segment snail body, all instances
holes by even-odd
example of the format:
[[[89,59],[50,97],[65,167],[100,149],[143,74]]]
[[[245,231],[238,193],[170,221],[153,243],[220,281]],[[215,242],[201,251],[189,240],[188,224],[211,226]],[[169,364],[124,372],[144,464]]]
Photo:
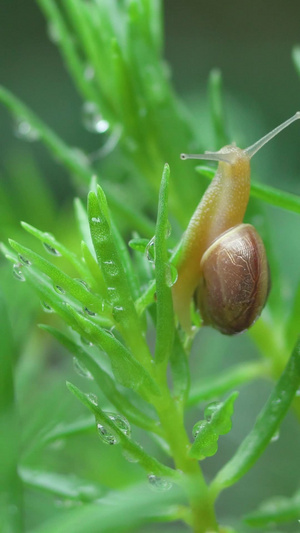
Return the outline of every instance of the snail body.
[[[244,150],[232,145],[226,146],[219,151],[196,155],[181,154],[182,159],[205,159],[219,162],[216,175],[202,198],[191,219],[184,236],[182,256],[178,268],[178,278],[173,288],[173,304],[181,325],[188,333],[191,328],[191,302],[193,295],[205,325],[210,325],[225,334],[231,335],[248,329],[260,315],[268,296],[270,285],[269,269],[265,249],[261,238],[253,226],[242,223],[250,195],[250,159],[269,140],[294,121],[300,118],[300,111],[253,145]]]

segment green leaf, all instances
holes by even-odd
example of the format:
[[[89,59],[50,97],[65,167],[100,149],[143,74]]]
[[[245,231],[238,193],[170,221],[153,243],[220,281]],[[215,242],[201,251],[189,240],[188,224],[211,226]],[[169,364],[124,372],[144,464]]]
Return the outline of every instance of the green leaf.
[[[173,343],[175,326],[173,308],[171,288],[172,283],[170,267],[172,266],[168,262],[168,257],[166,240],[168,236],[168,194],[170,170],[167,163],[164,168],[159,196],[157,223],[155,235],[155,265],[156,285],[157,307],[156,337],[155,354],[155,360],[158,365],[162,364],[166,366],[171,353]]]
[[[132,531],[141,531],[140,525],[155,521],[178,520],[184,518],[185,508],[177,504],[182,504],[183,496],[174,488],[165,494],[152,492],[144,482],[143,484],[128,487],[119,492],[115,491],[111,491],[106,497],[101,498],[101,504],[88,504],[64,511],[54,517],[53,516],[41,525],[34,528],[33,533],[82,533],[84,524],[84,529],[90,533],[99,533],[99,527],[101,527],[101,533],[106,533]]]
[[[187,403],[188,408],[203,401],[220,396],[235,387],[259,377],[265,377],[269,375],[269,365],[264,362],[255,362],[251,363],[244,363],[222,371],[219,375],[208,377],[204,380],[192,385]]]
[[[144,367],[133,357],[131,353],[120,341],[115,338],[113,334],[104,330],[87,318],[78,313],[66,303],[66,309],[73,317],[77,325],[77,329],[80,334],[86,337],[108,354],[115,377],[120,384],[135,391],[148,401],[153,395],[156,396],[160,394],[156,383]]]
[[[278,429],[292,402],[300,384],[300,341],[298,341],[287,364],[285,369],[274,388],[269,398],[258,417],[253,428],[241,444],[232,459],[221,469],[212,483],[212,490],[218,493],[223,489],[230,486],[239,480],[242,476],[246,474],[263,452],[269,443],[273,435]]]
[[[299,281],[293,296],[292,307],[286,322],[285,329],[285,336],[288,342],[290,348],[291,350],[291,344],[293,345],[299,335],[300,331],[300,323],[299,319],[300,313],[300,283]]]
[[[148,306],[154,302],[154,298],[156,290],[156,282],[154,279],[149,285],[149,286],[142,296],[136,301],[136,308],[139,315],[143,313]],[[176,268],[176,267],[180,260],[182,252],[183,246],[183,238],[181,240],[176,248],[173,252],[170,258],[168,262]]]
[[[1,487],[5,489],[2,493],[0,500],[1,524],[4,531],[12,531],[18,533],[23,532],[23,500],[22,487],[17,470],[19,457],[20,433],[20,425],[15,406],[14,360],[16,355],[14,351],[14,342],[11,325],[9,319],[7,306],[1,293],[0,298],[0,336],[1,334],[0,353],[1,368],[0,375],[0,430],[2,437],[0,441],[1,471]],[[8,512],[13,506],[14,512]]]
[[[83,240],[81,244],[82,256],[85,264],[92,278],[92,286],[95,287],[95,291],[102,295],[105,300],[107,300],[107,287],[104,280],[103,275],[96,260],[94,256],[87,245]]]
[[[43,434],[40,439],[40,446],[46,446],[51,443],[56,441],[60,441],[67,438],[80,434],[92,431],[94,431],[95,425],[95,421],[93,415],[88,417],[79,419],[69,423],[62,422],[57,425]]]
[[[189,366],[188,355],[185,351],[180,338],[178,332],[175,332],[173,348],[170,358],[170,363],[172,375],[173,389],[173,395],[175,399],[181,401],[185,406],[187,397],[189,392],[190,380],[190,371]]]
[[[91,237],[90,232],[89,223],[86,209],[82,202],[79,198],[74,198],[74,209],[77,223],[81,238],[83,242],[84,242],[91,252],[93,251],[93,246]]]
[[[155,420],[152,419],[132,404],[117,388],[113,380],[107,372],[102,369],[98,360],[97,355],[91,354],[87,352],[81,347],[70,339],[64,334],[58,330],[50,326],[46,326],[42,325],[41,328],[51,334],[62,344],[86,367],[93,377],[99,388],[115,408],[126,416],[130,422],[149,431],[159,432],[159,429]]]
[[[73,265],[80,275],[84,276],[86,272],[84,266],[75,254],[71,252],[63,245],[58,241],[57,241],[53,235],[47,232],[43,232],[25,222],[21,222],[22,227],[29,233],[39,240],[43,244],[45,248],[51,251],[53,256],[57,255],[61,255],[64,257]]]
[[[144,254],[146,252],[147,246],[149,243],[149,239],[141,238],[133,238],[135,239],[131,239],[128,244],[129,244],[130,248],[131,248]]]
[[[195,440],[189,451],[189,456],[200,460],[213,455],[218,451],[218,440],[220,435],[224,435],[230,431],[232,426],[231,419],[234,403],[238,395],[238,392],[234,392],[223,402],[215,402],[206,407],[205,414],[206,420],[202,420],[194,425],[193,432]]]
[[[69,500],[89,502],[99,499],[105,493],[104,488],[93,483],[82,480],[73,474],[69,476],[55,473],[37,470],[33,470],[22,466],[19,471],[23,483],[28,487],[52,494]]]
[[[110,312],[104,301],[96,296],[85,287],[84,281],[73,279],[51,263],[36,253],[14,241],[10,240],[10,245],[24,258],[31,263],[30,267],[26,270],[37,269],[51,279],[57,290],[67,298],[72,297],[82,304],[82,306],[90,312],[99,313],[109,318]]]
[[[148,473],[153,472],[156,476],[164,475],[170,477],[175,480],[179,480],[180,476],[176,471],[164,465],[146,453],[140,445],[136,443],[127,435],[120,428],[101,408],[90,401],[89,397],[72,384],[67,381],[67,385],[69,389],[84,405],[90,409],[95,416],[97,424],[101,424],[109,435],[110,432],[112,436],[116,436],[122,446],[130,455],[136,459],[139,463]]]
[[[106,200],[102,190],[98,185],[97,192],[97,196],[94,192],[90,192],[88,198],[88,214],[92,239],[96,254],[97,259],[104,277],[108,293],[108,299],[113,308],[113,316],[117,327],[134,356],[151,372],[151,356],[142,333],[142,327],[133,302],[129,285],[121,258],[122,254],[113,236],[111,228],[112,227],[108,212]]]
[[[291,498],[283,497],[274,497],[262,503],[259,509],[247,515],[244,519],[249,525],[256,527],[262,527],[267,526],[272,523],[282,523],[294,521],[299,523],[300,511],[300,489]]]

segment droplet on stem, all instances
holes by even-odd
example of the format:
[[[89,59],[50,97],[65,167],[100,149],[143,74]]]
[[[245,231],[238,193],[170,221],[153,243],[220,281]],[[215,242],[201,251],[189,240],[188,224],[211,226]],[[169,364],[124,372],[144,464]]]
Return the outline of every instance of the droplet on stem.
[[[73,364],[74,368],[78,375],[85,378],[90,379],[92,380],[93,378],[92,374],[89,371],[82,362],[81,362],[75,357],[73,357]]]
[[[15,121],[14,132],[17,138],[30,142],[38,141],[39,137],[39,132],[34,128],[32,126],[26,119],[20,118]]]
[[[151,475],[148,475],[148,480],[150,485],[152,489],[158,492],[165,492],[171,489],[172,487],[172,483],[166,479],[162,478],[153,474],[149,474]]]
[[[13,265],[13,274],[14,276],[18,281],[25,282],[26,280],[25,276],[22,269],[23,267],[24,266],[20,263],[18,263]]]
[[[101,134],[106,132],[109,128],[109,123],[102,116],[98,109],[97,105],[93,102],[85,102],[83,106],[83,123],[85,127],[89,132]]]
[[[61,253],[56,249],[47,243],[45,242],[43,242],[43,245],[46,251],[50,254],[58,257],[61,256]]]

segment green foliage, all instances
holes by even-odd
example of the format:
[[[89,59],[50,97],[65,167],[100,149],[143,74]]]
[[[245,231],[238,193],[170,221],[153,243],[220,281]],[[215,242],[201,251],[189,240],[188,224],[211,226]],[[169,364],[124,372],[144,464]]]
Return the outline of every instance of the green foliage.
[[[45,314],[39,332],[34,334],[23,316],[39,315],[36,302],[25,295],[19,304],[12,283],[8,298],[0,301],[1,356],[0,417],[1,432],[7,437],[0,453],[7,465],[4,471],[5,497],[0,498],[1,515],[6,531],[64,532],[137,531],[144,525],[179,521],[196,533],[233,531],[220,525],[228,516],[216,517],[215,500],[223,491],[243,478],[262,455],[290,408],[299,417],[300,356],[299,331],[300,290],[287,299],[282,290],[285,275],[272,250],[272,237],[263,223],[275,290],[265,313],[249,333],[249,341],[261,359],[233,363],[224,369],[220,363],[226,341],[217,334],[208,338],[212,375],[191,370],[189,358],[195,334],[202,328],[199,316],[195,312],[192,336],[181,331],[173,311],[172,291],[182,247],[181,235],[205,186],[190,165],[182,165],[178,155],[199,145],[190,117],[174,93],[162,55],[163,40],[162,7],[160,0],[65,0],[37,0],[50,25],[66,65],[85,106],[90,107],[94,124],[106,120],[109,136],[99,156],[116,154],[116,176],[106,178],[99,160],[91,158],[69,146],[9,90],[0,87],[0,100],[10,111],[71,175],[83,199],[75,198],[74,207],[79,236],[75,234],[73,220],[63,224],[56,214],[53,198],[36,173],[26,189],[26,202],[14,188],[8,193],[1,184],[0,196],[10,207],[1,213],[4,229],[13,226],[10,210],[41,210],[39,225],[55,231],[58,237],[21,222],[31,241],[19,234],[1,247],[18,281],[25,281],[40,299]],[[199,462],[217,453],[219,437],[228,433],[238,419],[233,405],[240,406],[237,389],[258,379],[276,382],[255,423],[211,483],[205,477]],[[242,531],[244,521],[258,528],[299,518],[299,491],[291,498],[272,501],[244,518],[236,508],[237,531]],[[266,220],[262,202],[299,215],[300,197],[253,181],[248,218],[259,216]],[[228,142],[220,72],[215,70],[209,77],[209,100],[216,150]],[[55,411],[58,374],[47,353],[57,353],[59,344],[72,355],[80,384],[67,382],[70,393]],[[39,501],[37,516],[27,528],[22,517],[32,493]],[[59,511],[50,505],[43,515],[44,494],[72,503]],[[198,413],[187,410],[209,401],[200,423]],[[199,166],[196,171],[211,180],[215,172],[209,167]],[[61,442],[67,444],[59,460],[51,455]],[[71,401],[66,421],[59,410],[66,401]],[[50,392],[39,411],[43,386]],[[44,386],[53,373],[53,391]],[[294,61],[299,70],[299,49],[294,50]],[[72,371],[64,361],[62,371],[68,376]],[[187,429],[191,422],[194,427],[192,440]],[[16,301],[22,318],[17,321]],[[108,468],[107,478],[98,468]],[[34,193],[41,195],[40,207]],[[35,380],[41,389],[36,394]]]
[[[233,393],[223,402],[215,402],[210,404],[205,411],[205,419],[198,422],[194,425],[193,432],[195,440],[189,452],[190,456],[199,460],[215,455],[218,449],[218,439],[220,435],[224,435],[230,431],[232,426],[231,421],[231,417],[233,413],[233,405],[239,393]]]

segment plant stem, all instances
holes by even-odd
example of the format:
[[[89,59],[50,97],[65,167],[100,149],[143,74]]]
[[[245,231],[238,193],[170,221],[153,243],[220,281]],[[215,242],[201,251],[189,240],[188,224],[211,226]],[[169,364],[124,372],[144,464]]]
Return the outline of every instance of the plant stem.
[[[163,398],[155,405],[168,442],[171,449],[176,468],[184,474],[183,483],[185,489],[190,503],[191,513],[191,523],[194,533],[209,533],[218,532],[219,530],[214,511],[214,501],[210,494],[198,461],[187,456],[190,447],[190,443],[184,426],[183,411],[180,405],[171,397],[169,389],[166,384],[163,391]]]

